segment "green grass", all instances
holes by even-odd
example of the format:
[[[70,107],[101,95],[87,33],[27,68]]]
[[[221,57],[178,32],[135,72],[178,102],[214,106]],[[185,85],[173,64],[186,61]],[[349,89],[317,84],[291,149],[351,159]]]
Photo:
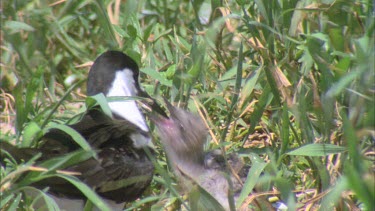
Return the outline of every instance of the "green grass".
[[[1,38],[1,140],[22,146],[35,146],[38,139],[50,128],[59,124],[77,121],[77,115],[83,111],[85,83],[80,83],[87,78],[88,67],[80,67],[93,60],[101,53],[109,49],[121,50],[131,56],[141,67],[141,82],[146,91],[154,96],[162,96],[194,112],[199,112],[209,126],[210,140],[207,149],[218,148],[217,143],[229,152],[236,151],[251,165],[250,173],[237,206],[249,206],[256,210],[263,208],[252,199],[260,199],[259,195],[277,196],[287,203],[290,209],[353,210],[356,206],[368,210],[375,210],[374,153],[375,126],[374,87],[375,82],[374,57],[374,1],[357,0],[321,1],[306,0],[234,1],[120,1],[82,0],[61,2],[53,5],[54,1],[14,1],[2,1]],[[46,164],[46,171],[35,168],[33,160],[17,163],[9,159],[6,167],[1,167],[1,182],[0,209],[11,210],[18,207],[29,210],[34,200],[21,194],[32,182],[52,176],[68,177],[53,170],[59,167]],[[174,209],[187,205],[175,190],[175,179],[167,167],[164,155],[156,139],[159,164],[151,187],[140,200],[128,205],[128,209],[156,209],[167,207]],[[76,162],[88,155],[89,150],[75,156],[60,158],[61,167],[68,162]],[[86,187],[70,175],[68,179],[81,188]],[[95,203],[96,194],[89,192],[87,197]],[[46,196],[47,205],[53,208],[53,201]]]

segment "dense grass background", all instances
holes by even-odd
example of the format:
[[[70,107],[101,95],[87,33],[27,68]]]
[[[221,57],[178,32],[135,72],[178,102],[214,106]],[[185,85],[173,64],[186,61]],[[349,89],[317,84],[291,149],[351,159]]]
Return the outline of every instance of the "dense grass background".
[[[251,167],[237,206],[263,210],[261,203],[253,203],[262,196],[277,196],[285,202],[291,210],[334,210],[375,209],[374,150],[375,127],[374,8],[372,0],[333,0],[317,1],[311,0],[227,1],[209,0],[183,1],[159,0],[139,1],[76,0],[56,1],[46,0],[24,1],[2,1],[1,20],[1,141],[7,141],[20,146],[35,146],[37,141],[49,128],[58,127],[64,129],[59,123],[73,123],[84,109],[86,76],[91,62],[100,54],[109,49],[121,50],[131,56],[141,67],[143,87],[153,96],[162,96],[201,115],[209,127],[209,149],[224,147],[227,152],[237,151]],[[36,167],[33,160],[18,163],[9,159],[6,168],[1,166],[0,210],[30,209],[36,200],[22,194],[26,190],[33,189],[29,184],[47,177],[58,176],[66,178],[84,191],[92,202],[97,203],[96,195],[72,176],[58,173],[57,169],[91,155],[88,149]],[[159,165],[152,186],[141,199],[128,205],[128,209],[177,209],[183,200],[175,191],[174,178],[166,165],[164,154],[157,143]],[[53,201],[40,190],[50,209],[56,208]]]

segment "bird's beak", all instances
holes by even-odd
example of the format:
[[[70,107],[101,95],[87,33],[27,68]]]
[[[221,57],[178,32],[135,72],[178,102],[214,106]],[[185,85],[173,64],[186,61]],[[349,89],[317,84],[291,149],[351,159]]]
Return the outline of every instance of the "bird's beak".
[[[179,119],[177,118],[178,108],[173,106],[166,98],[163,98],[165,104],[167,109],[168,110],[170,114],[170,118],[175,119]]]
[[[151,113],[146,113],[147,117],[151,120],[150,121],[154,123],[156,127],[160,129],[161,128],[165,128],[171,121],[172,120],[167,117],[159,114],[157,114],[153,112],[149,112]]]
[[[168,118],[168,116],[165,112],[157,102],[155,99],[148,95],[148,93],[142,90],[141,90],[139,94],[140,97],[145,97],[143,98],[149,99],[146,103],[147,107],[149,107],[152,113],[156,113],[164,117],[164,118]],[[150,116],[149,114],[148,116]]]
[[[152,99],[152,103],[151,101],[152,105],[151,106],[152,110],[156,112],[165,118],[168,118],[168,116],[165,112],[156,101],[155,99]]]
[[[165,105],[165,106],[168,111],[170,115],[169,117],[160,107],[158,104],[154,104],[158,107],[155,109],[153,109],[153,112],[150,112],[146,114],[149,118],[157,127],[162,128],[168,127],[168,125],[173,124],[174,121],[173,121],[176,117],[176,110],[177,108],[173,106],[170,102],[168,102],[166,98],[163,98]],[[156,109],[159,109],[163,111],[161,112],[160,112]]]

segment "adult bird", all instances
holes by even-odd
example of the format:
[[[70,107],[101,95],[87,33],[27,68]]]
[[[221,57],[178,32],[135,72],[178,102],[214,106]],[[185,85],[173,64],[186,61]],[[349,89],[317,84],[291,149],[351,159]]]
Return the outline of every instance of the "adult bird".
[[[204,147],[207,137],[207,130],[201,118],[187,111],[175,107],[166,101],[165,102],[170,113],[170,117],[168,118],[150,114],[150,119],[154,122],[158,129],[159,137],[168,158],[170,164],[179,181],[180,185],[184,191],[189,192],[193,191],[194,184],[196,184],[205,191],[209,193],[221,206],[213,204],[207,204],[208,200],[197,200],[195,205],[191,203],[196,209],[203,210],[230,210],[230,191],[235,194],[239,194],[245,177],[237,179],[236,174],[241,173],[245,170],[242,160],[235,154],[231,154],[226,158],[222,156],[221,151],[204,152]],[[229,169],[225,166],[229,163]],[[232,172],[227,170],[232,168]]]
[[[90,187],[111,204],[123,209],[123,203],[137,199],[149,185],[152,179],[154,167],[146,151],[152,151],[150,146],[151,140],[148,127],[142,113],[134,100],[108,102],[108,105],[112,112],[112,117],[107,116],[98,108],[90,109],[78,123],[68,126],[80,134],[97,153],[97,158],[92,157],[84,161],[64,169],[65,170],[79,173],[78,178]],[[162,115],[167,116],[158,105],[140,86],[138,81],[139,69],[136,63],[128,56],[118,51],[107,51],[96,59],[89,72],[87,83],[87,94],[91,96],[101,93],[108,97],[115,96],[138,96],[151,99],[151,108]],[[44,135],[38,148],[16,148],[6,143],[1,144],[1,149],[7,151],[18,160],[28,160],[38,152],[43,154],[37,161],[38,162],[63,155],[81,149],[72,138],[61,130],[53,129]],[[61,209],[70,210],[82,210],[85,200],[84,194],[64,179],[50,178],[34,184],[36,186],[41,188],[50,187],[49,191],[55,198]]]

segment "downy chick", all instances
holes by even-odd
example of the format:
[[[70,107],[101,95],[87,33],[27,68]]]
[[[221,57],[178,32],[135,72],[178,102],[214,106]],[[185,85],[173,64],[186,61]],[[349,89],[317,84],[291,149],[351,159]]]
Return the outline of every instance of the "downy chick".
[[[207,130],[201,118],[198,116],[184,110],[177,108],[166,102],[170,114],[169,118],[151,116],[151,120],[157,125],[160,140],[167,155],[169,162],[173,169],[183,189],[187,192],[192,191],[193,184],[197,184],[215,198],[225,210],[230,210],[229,201],[229,192],[231,188],[234,194],[238,192],[242,189],[241,183],[233,176],[243,168],[243,161],[235,154],[228,155],[227,160],[232,169],[233,174],[229,171],[225,164],[225,160],[220,150],[209,152],[204,152],[204,147],[207,137]],[[205,207],[204,209],[212,210],[212,207]],[[233,184],[229,184],[228,179]]]

